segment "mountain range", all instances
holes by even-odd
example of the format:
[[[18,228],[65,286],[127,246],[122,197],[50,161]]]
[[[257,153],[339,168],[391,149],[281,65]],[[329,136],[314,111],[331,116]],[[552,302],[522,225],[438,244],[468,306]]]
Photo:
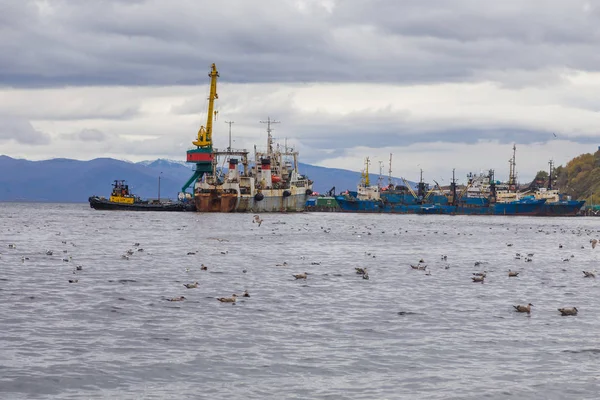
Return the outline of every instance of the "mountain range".
[[[15,159],[4,155],[0,157],[0,201],[76,202],[87,202],[90,195],[109,196],[112,182],[117,179],[126,180],[133,193],[143,198],[159,198],[159,176],[160,178],[160,197],[175,199],[184,184],[192,175],[192,166],[184,162],[162,159],[144,161],[136,163],[108,158],[99,158],[87,161],[60,158],[41,161],[31,161],[23,159]],[[348,189],[354,190],[361,177],[360,172],[322,167],[300,163],[299,171],[314,181],[313,190],[323,193],[335,186],[338,192]],[[400,182],[400,178],[394,178],[395,182]],[[372,175],[373,181],[377,177]]]

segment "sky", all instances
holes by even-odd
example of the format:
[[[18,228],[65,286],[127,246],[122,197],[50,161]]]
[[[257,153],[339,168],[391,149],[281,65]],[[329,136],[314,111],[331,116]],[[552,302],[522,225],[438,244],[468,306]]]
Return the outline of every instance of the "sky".
[[[113,0],[93,1],[49,0],[5,0],[0,3],[0,154],[34,160],[56,158],[91,159],[105,156],[132,161],[165,158],[183,161],[201,125],[206,125],[210,64],[215,63],[219,72],[213,139],[216,148],[227,148],[230,124],[234,148],[252,150],[253,145],[266,146],[266,118],[281,122],[272,126],[275,139],[299,151],[301,163],[361,171],[366,157],[371,159],[370,171],[388,173],[391,153],[393,174],[417,181],[421,168],[425,179],[448,183],[455,168],[459,182],[465,183],[467,173],[494,169],[498,179],[507,179],[512,148],[516,144],[516,169],[521,182],[531,180],[538,170],[547,170],[549,160],[563,165],[577,155],[596,152],[600,139],[600,2],[588,0],[504,0],[500,2],[473,0],[177,0]]]

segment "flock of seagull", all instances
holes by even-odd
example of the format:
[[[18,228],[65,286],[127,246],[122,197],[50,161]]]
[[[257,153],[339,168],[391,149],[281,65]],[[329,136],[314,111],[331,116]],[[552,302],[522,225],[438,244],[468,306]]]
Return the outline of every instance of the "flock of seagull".
[[[578,315],[578,311],[577,307],[564,307],[556,309],[560,312],[561,316],[574,316]],[[412,270],[426,271],[425,275],[431,275],[431,272],[422,258],[417,264],[411,264],[410,266]],[[474,272],[471,278],[473,283],[484,283],[487,275],[487,271],[481,272]],[[514,310],[519,313],[524,313],[531,314],[531,308],[533,304],[529,303],[526,305],[513,305]],[[583,278],[596,278],[596,270],[587,271],[583,270]],[[509,269],[508,272],[508,277],[510,278],[519,276],[520,272]],[[365,268],[356,268],[356,273],[366,275],[365,279],[369,279]],[[534,253],[528,253],[524,260],[527,262],[533,261]],[[598,243],[598,239],[590,239],[592,249],[595,249]],[[515,259],[521,259],[521,254],[516,252]],[[443,261],[447,261],[447,255],[442,255],[441,258]],[[571,254],[571,257],[562,260],[566,262],[575,256]],[[480,261],[476,261],[474,266],[478,266],[482,264]],[[507,247],[512,247],[513,243],[507,243]],[[559,244],[559,248],[563,248],[563,244]],[[445,269],[451,268],[447,265],[446,265]],[[583,250],[584,246],[581,247]]]
[[[235,293],[228,297],[217,297],[218,302],[235,304],[238,297],[250,297],[250,293],[246,290],[239,296]],[[134,243],[133,247],[137,250],[130,249],[120,256],[123,260],[129,260],[136,252],[140,253],[145,250],[140,247],[140,243]],[[425,272],[425,275],[431,275],[431,272],[424,260],[420,259],[418,263],[410,265],[411,269]],[[562,316],[575,316],[579,313],[577,307],[564,307],[557,309]],[[471,279],[473,283],[477,283],[484,284],[487,276],[487,271],[473,273]],[[514,310],[519,313],[531,314],[533,304],[529,303],[526,305],[513,305]],[[361,276],[364,280],[369,280],[369,274],[366,267],[355,267],[356,274]],[[596,270],[583,270],[583,278],[596,278]],[[306,280],[308,276],[308,272],[293,274],[291,275],[297,280]],[[165,298],[165,300],[172,302],[186,301],[186,297],[182,295],[177,297]],[[510,278],[518,278],[521,271],[515,271],[508,269],[507,276]],[[196,282],[182,284],[187,289],[197,289],[200,283]],[[259,228],[264,220],[258,215],[254,215],[252,222],[257,224]],[[528,253],[524,258],[525,262],[532,262],[534,255],[533,253]],[[76,274],[83,270],[83,266],[76,265],[72,273]],[[598,245],[598,239],[590,239],[592,250]],[[69,262],[73,261],[72,256],[65,256],[62,260],[65,262]],[[10,243],[7,248],[14,250],[17,248],[16,244]],[[74,277],[68,280],[69,283],[77,283],[80,281]],[[45,254],[48,256],[53,256],[53,250],[46,250]],[[207,271],[208,269],[207,265],[201,264],[200,270]],[[521,253],[516,253],[515,259],[522,259]],[[276,265],[277,266],[288,266],[287,261]],[[441,255],[442,261],[447,261],[447,255]],[[366,255],[375,258],[374,254],[365,252]],[[320,228],[329,234],[330,228],[325,229],[322,227]],[[571,254],[571,257],[562,260],[566,262],[575,256]],[[24,262],[30,258],[23,256],[21,261]],[[483,263],[478,261],[474,263],[476,267]],[[210,238],[222,241],[227,241],[227,239]],[[514,245],[511,243],[507,243],[508,248]],[[192,255],[196,252],[188,252],[187,255]],[[448,269],[451,267],[447,264],[444,269]],[[227,251],[222,251],[221,254],[227,254]],[[559,244],[559,248],[563,248],[563,244]],[[77,246],[72,241],[71,246]],[[61,241],[66,245],[68,241]],[[62,253],[69,253],[66,249]],[[185,271],[190,272],[189,267]],[[368,235],[372,234],[368,231]]]

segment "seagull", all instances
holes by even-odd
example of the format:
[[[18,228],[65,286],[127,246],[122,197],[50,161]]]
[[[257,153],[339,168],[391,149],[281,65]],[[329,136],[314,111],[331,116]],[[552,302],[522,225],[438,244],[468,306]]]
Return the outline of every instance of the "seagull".
[[[184,284],[185,287],[189,289],[193,288],[197,288],[198,286],[198,282],[194,282],[196,283],[192,283]]]
[[[515,271],[511,271],[509,268],[508,276],[511,277],[517,277],[519,274],[519,272]]]
[[[595,278],[595,272],[593,271],[582,271],[584,275],[585,278]]]
[[[218,301],[222,302],[235,303],[237,295],[235,294],[234,294],[230,297],[225,297],[217,298]]]
[[[165,300],[173,302],[178,301],[182,301],[186,299],[184,296],[179,296],[181,297],[169,298]]]
[[[530,314],[531,309],[531,305],[532,306],[534,305],[530,303],[526,306],[520,305],[513,306],[517,312],[521,312],[521,313],[525,312],[529,314]]]
[[[307,274],[306,272],[302,274],[294,274],[295,279],[307,279]]]
[[[577,315],[578,311],[576,307],[572,307],[574,308],[559,308],[558,310],[561,314],[563,316],[573,316]]]
[[[260,226],[263,221],[260,217],[259,215],[254,215],[253,223],[258,223],[259,228]]]

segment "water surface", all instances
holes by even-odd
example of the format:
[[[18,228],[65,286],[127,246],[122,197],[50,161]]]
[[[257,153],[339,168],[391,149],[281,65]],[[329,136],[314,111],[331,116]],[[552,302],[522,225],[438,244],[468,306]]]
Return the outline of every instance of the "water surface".
[[[384,215],[360,215],[333,213],[265,214],[260,228],[249,214],[147,213],[95,211],[84,205],[28,204],[0,203],[0,399],[165,399],[211,399],[220,398],[263,399],[597,399],[600,366],[600,298],[597,280],[583,278],[582,270],[597,269],[599,248],[591,249],[590,239],[599,237],[599,218],[564,218]],[[217,302],[216,298],[246,291],[251,294],[234,305]],[[561,317],[556,308],[576,306],[580,311],[577,317]],[[534,303],[531,315],[514,313],[513,304]],[[471,283],[472,272],[487,271],[485,284]],[[423,258],[431,274],[409,268]],[[370,280],[363,280],[354,267],[368,267]],[[292,274],[308,272],[308,280],[295,280]],[[165,300],[182,294],[188,299],[180,303]],[[518,278],[508,278],[508,269],[522,271]],[[184,283],[200,282],[198,289],[185,289]],[[134,252],[128,260],[120,257],[131,248]],[[532,252],[531,263],[524,260]]]

